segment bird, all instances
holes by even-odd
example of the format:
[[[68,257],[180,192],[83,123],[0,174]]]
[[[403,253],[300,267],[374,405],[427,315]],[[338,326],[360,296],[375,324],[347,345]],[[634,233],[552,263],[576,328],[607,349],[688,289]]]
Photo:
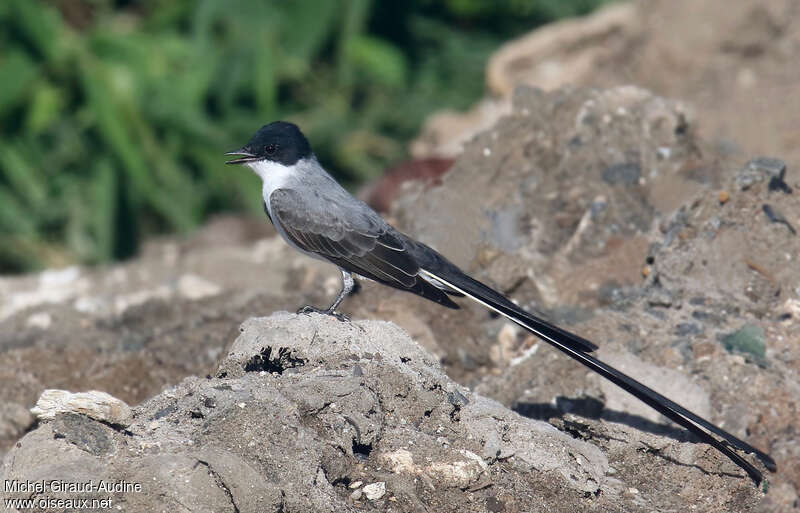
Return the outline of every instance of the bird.
[[[350,320],[336,309],[354,288],[354,275],[397,289],[412,293],[451,309],[460,308],[453,298],[469,298],[530,332],[581,364],[604,377],[718,450],[747,473],[758,486],[764,479],[760,470],[737,453],[736,449],[755,455],[769,471],[777,471],[776,463],[770,456],[597,358],[592,353],[598,348],[595,344],[521,308],[500,292],[469,276],[437,251],[397,230],[366,204],[352,196],[321,166],[305,136],[296,124],[284,121],[274,121],[260,128],[243,147],[224,154],[235,157],[225,163],[249,166],[261,179],[264,211],[281,237],[293,248],[304,254],[336,265],[341,273],[341,289],[331,304],[323,309],[308,305],[299,309],[297,313],[318,313],[333,316],[342,321]]]

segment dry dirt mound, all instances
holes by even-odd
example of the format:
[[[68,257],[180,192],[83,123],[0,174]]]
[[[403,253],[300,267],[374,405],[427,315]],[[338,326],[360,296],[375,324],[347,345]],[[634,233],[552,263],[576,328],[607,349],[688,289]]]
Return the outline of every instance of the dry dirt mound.
[[[242,332],[213,377],[187,379],[134,409],[133,421],[125,428],[110,426],[77,414],[60,415],[23,437],[6,458],[1,479],[18,483],[43,481],[92,482],[92,488],[77,493],[52,491],[5,494],[22,498],[111,499],[112,506],[130,511],[358,511],[362,510],[399,511],[651,511],[653,506],[709,511],[749,509],[761,496],[748,480],[729,475],[731,464],[713,453],[698,456],[691,443],[671,441],[622,428],[576,423],[569,433],[598,437],[629,461],[659,460],[639,467],[634,487],[618,469],[610,468],[604,454],[593,445],[542,422],[527,419],[448,380],[432,356],[392,324],[375,321],[343,323],[326,316],[277,314],[244,322]],[[655,447],[656,459],[627,440],[633,436]],[[139,489],[115,492],[98,489],[102,481]]]
[[[743,158],[753,154],[779,155],[794,168],[800,165],[800,98],[796,93],[800,79],[800,4],[794,0],[736,0],[650,0],[616,3],[587,17],[548,25],[507,44],[495,53],[487,68],[487,82],[492,96],[478,104],[469,114],[441,113],[433,116],[413,148],[416,156],[453,156],[472,135],[493,125],[494,121],[510,110],[510,100],[514,87],[523,84],[554,90],[567,86],[612,87],[631,83],[646,88],[661,96],[680,99],[697,111],[701,137],[717,145],[721,151],[732,152]]]

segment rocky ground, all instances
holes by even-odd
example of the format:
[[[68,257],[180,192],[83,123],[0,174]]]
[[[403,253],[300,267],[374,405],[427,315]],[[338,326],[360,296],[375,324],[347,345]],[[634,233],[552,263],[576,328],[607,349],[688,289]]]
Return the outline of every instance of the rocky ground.
[[[467,113],[443,112],[431,117],[427,127],[414,145],[415,156],[453,156],[459,154],[461,145],[476,133],[491,127],[498,118],[510,111],[513,91],[517,84],[531,85],[550,91],[567,86],[602,87],[636,84],[664,97],[681,98],[697,110],[699,134],[722,152],[731,153],[742,159],[754,154],[777,154],[793,166],[800,165],[800,127],[797,122],[800,102],[795,86],[800,80],[800,5],[794,0],[739,0],[732,2],[725,0],[639,0],[628,2],[615,2],[588,17],[551,24],[506,44],[494,54],[487,67],[486,79],[490,95]]]
[[[483,309],[463,302],[461,311],[446,310],[409,295],[368,283],[343,306],[355,319],[392,320],[424,348],[424,352],[393,325],[362,321],[346,325],[315,317],[282,315],[248,321],[235,344],[238,326],[244,319],[329,301],[339,285],[336,269],[298,254],[257,224],[222,218],[188,240],[154,242],[140,259],[105,269],[70,269],[2,280],[0,311],[0,433],[7,450],[3,475],[33,479],[57,471],[156,482],[147,493],[116,495],[113,500],[131,510],[151,510],[156,499],[187,511],[213,509],[311,511],[323,504],[338,508],[419,511],[629,510],[782,511],[797,505],[800,446],[794,435],[799,391],[800,241],[794,232],[800,221],[797,174],[777,159],[722,156],[696,136],[690,108],[631,86],[606,90],[569,89],[547,94],[531,89],[518,89],[512,113],[471,143],[439,185],[407,184],[389,216],[397,226],[440,250],[477,277],[601,345],[600,356],[773,455],[779,467],[765,496],[730,462],[581,367]],[[45,388],[105,391],[136,406],[129,427],[111,426],[71,415],[38,424],[29,410]]]
[[[341,322],[326,316],[282,314],[245,321],[239,337],[213,376],[188,378],[135,408],[132,421],[123,426],[108,425],[78,414],[61,415],[25,436],[7,456],[2,478],[24,482],[43,478],[84,482],[141,483],[142,489],[130,492],[85,491],[76,495],[84,499],[111,497],[117,508],[132,511],[174,510],[179,511],[517,511],[650,511],[653,507],[682,509],[691,504],[708,511],[752,508],[762,494],[727,461],[712,451],[698,451],[694,444],[636,432],[628,426],[564,419],[571,427],[562,431],[545,422],[528,419],[449,380],[434,358],[393,324],[377,321]],[[7,496],[74,499],[75,493],[12,493]],[[601,448],[581,438],[602,440]],[[692,483],[678,491],[675,483]]]
[[[272,313],[308,304],[325,305],[339,288],[337,270],[289,250],[263,219],[219,218],[188,239],[153,241],[138,259],[104,268],[71,268],[0,279],[0,450],[3,478],[105,478],[149,483],[142,492],[113,494],[114,503],[127,510],[246,511],[390,510],[395,511],[788,511],[800,508],[800,443],[796,435],[800,404],[800,159],[796,118],[798,11],[794,2],[659,1],[618,4],[589,18],[549,26],[498,51],[486,72],[493,95],[468,115],[436,115],[414,147],[418,155],[445,157],[398,173],[423,180],[377,184],[374,190],[395,226],[438,249],[471,274],[600,345],[599,356],[774,456],[779,468],[764,495],[733,464],[625,394],[526,333],[470,303],[453,312],[404,293],[366,282],[342,307],[357,321],[346,325],[323,318]],[[44,389],[102,390],[132,405],[133,419],[113,426],[78,414],[39,422],[30,411]],[[531,83],[553,91],[548,93],[518,84]]]

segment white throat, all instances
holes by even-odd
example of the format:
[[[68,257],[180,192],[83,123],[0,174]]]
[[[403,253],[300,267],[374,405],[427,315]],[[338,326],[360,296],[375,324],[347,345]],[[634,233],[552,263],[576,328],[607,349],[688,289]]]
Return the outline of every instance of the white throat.
[[[277,189],[285,186],[291,178],[297,174],[296,166],[286,166],[282,164],[266,160],[262,160],[246,163],[262,180],[262,193],[264,201],[269,205],[269,198],[272,192]]]
[[[265,182],[272,180],[276,177],[294,174],[295,166],[288,166],[275,162],[267,160],[260,160],[258,161],[248,162],[247,165]]]
[[[309,252],[304,249],[297,246],[286,234],[280,223],[275,221],[276,219],[273,213],[270,198],[271,194],[277,189],[291,187],[291,183],[297,181],[302,173],[301,167],[306,161],[302,160],[298,161],[295,165],[287,166],[274,162],[265,160],[246,163],[262,180],[262,195],[265,207],[270,218],[277,231],[288,244],[301,252],[314,258],[324,260],[321,256]]]

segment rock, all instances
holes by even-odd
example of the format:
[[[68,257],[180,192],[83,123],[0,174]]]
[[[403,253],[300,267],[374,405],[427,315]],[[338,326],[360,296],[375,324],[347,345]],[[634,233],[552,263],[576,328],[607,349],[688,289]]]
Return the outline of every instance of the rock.
[[[521,84],[535,86],[549,91],[565,85],[586,83],[589,75],[609,56],[618,51],[618,42],[624,34],[635,32],[637,10],[634,4],[620,3],[601,9],[589,16],[561,21],[546,26],[516,40],[505,44],[490,57],[486,72],[486,82],[493,96],[482,100],[465,113],[445,111],[435,113],[427,119],[418,137],[411,145],[411,153],[417,158],[445,157],[453,158],[463,153],[464,145],[478,133],[492,127],[501,117],[511,113],[511,98],[514,88]]]
[[[775,178],[783,180],[786,170],[786,163],[780,159],[769,157],[758,157],[748,162],[747,167],[755,171],[759,171],[765,174],[770,179]]]
[[[48,329],[52,323],[52,317],[49,313],[45,312],[42,312],[31,315],[26,321],[27,326],[35,328],[44,329]]]
[[[425,472],[431,478],[441,482],[448,486],[458,487],[463,489],[477,482],[483,473],[488,470],[488,466],[478,455],[466,450],[461,450],[460,453],[463,459],[452,462],[435,462],[429,465]]]
[[[377,500],[383,497],[386,491],[385,482],[376,482],[368,485],[364,486],[363,491],[365,497],[369,500]]]
[[[90,283],[82,274],[81,269],[73,266],[57,270],[46,270],[39,274],[37,278],[27,277],[17,279],[9,278],[0,278],[0,291],[4,292],[0,297],[0,320],[5,319],[16,313],[36,306],[67,301],[84,292],[90,288]],[[14,282],[24,282],[24,290],[19,290],[19,286]]]
[[[620,3],[610,5],[596,11],[588,16],[568,19],[546,25],[504,45],[492,55],[487,66],[487,85],[494,95],[509,97],[518,84],[534,85],[546,90],[553,90],[568,84],[580,84],[587,80],[587,74],[619,50],[617,46],[620,40],[636,32],[636,27],[638,12],[635,4]]]
[[[735,332],[722,336],[720,341],[726,350],[730,352],[736,352],[744,354],[755,362],[764,365],[766,361],[765,358],[765,334],[762,327],[755,325],[746,325]]]
[[[481,475],[488,469],[488,465],[478,456],[470,451],[462,450],[457,453],[453,453],[448,461],[438,461],[425,464],[416,464],[413,455],[409,450],[399,449],[401,450],[380,454],[377,461],[395,473],[414,475],[423,475],[427,483],[435,487],[466,488],[478,481]]]
[[[126,426],[130,423],[132,414],[130,407],[122,401],[104,392],[98,391],[91,391],[83,393],[73,393],[63,390],[48,389],[44,391],[31,412],[41,420],[52,420],[57,414],[72,413],[88,416],[93,419],[112,424]]]
[[[614,164],[607,168],[602,174],[603,180],[612,185],[622,185],[631,186],[639,184],[641,176],[641,169],[637,163],[621,163],[617,164]]]
[[[393,472],[400,473],[414,474],[420,472],[417,466],[414,462],[412,453],[405,449],[399,449],[399,450],[383,453],[378,456],[378,461],[383,465]]]
[[[434,112],[411,147],[416,158],[441,155],[456,156],[462,151],[464,143],[508,114],[513,92],[520,85],[534,86],[549,91],[570,87],[614,87],[627,84],[636,84],[670,97],[680,98],[696,108],[702,121],[699,130],[704,139],[715,142],[720,152],[775,155],[790,163],[800,162],[800,148],[796,136],[797,103],[793,101],[795,84],[800,80],[800,68],[793,66],[793,50],[800,42],[800,32],[794,29],[800,17],[792,0],[776,0],[767,4],[756,0],[741,0],[733,6],[725,0],[710,0],[699,4],[692,0],[657,0],[645,3],[613,3],[588,15],[542,26],[505,44],[490,57],[486,72],[488,95],[465,113]]]
[[[178,282],[178,289],[180,294],[190,300],[196,300],[216,295],[221,292],[221,288],[216,284],[196,275],[190,274],[181,276]]]
[[[786,164],[780,159],[765,157],[759,157],[749,161],[743,169],[737,174],[735,182],[739,189],[743,190],[747,189],[753,185],[764,181],[776,183],[783,183],[783,179],[786,171]]]
[[[28,412],[45,389],[102,390],[133,406],[189,375],[206,375],[216,367],[239,323],[246,316],[290,308],[318,300],[318,282],[327,274],[339,276],[334,267],[312,260],[298,266],[297,262],[303,258],[277,238],[264,239],[270,224],[265,218],[246,220],[230,217],[213,222],[189,238],[148,243],[141,257],[123,263],[95,268],[71,267],[23,276],[0,277],[0,402],[33,419]],[[0,455],[4,454],[31,422],[4,408],[0,412]]]
[[[469,112],[465,113],[448,110],[435,113],[427,119],[418,138],[411,143],[410,152],[415,159],[440,159],[451,160],[461,154],[466,144],[480,131],[491,128],[501,117],[511,112],[511,102],[507,100],[500,101],[487,98],[475,105]]]
[[[95,456],[106,455],[112,448],[111,438],[106,427],[99,423],[92,420],[90,416],[61,412],[51,427],[54,437],[62,439],[66,442],[75,446],[82,450]]]
[[[347,483],[370,482],[360,490],[369,501],[378,500],[386,494],[385,465],[392,463],[393,486],[412,494],[414,480],[421,476],[434,487],[424,492],[426,500],[444,501],[450,510],[458,509],[464,488],[486,478],[502,486],[520,486],[531,489],[572,490],[578,500],[584,491],[595,492],[603,482],[607,466],[604,456],[595,448],[548,425],[520,417],[495,402],[472,394],[468,402],[458,401],[459,415],[452,415],[455,406],[449,397],[465,397],[464,392],[443,374],[437,362],[393,324],[374,321],[347,323],[322,315],[275,314],[271,317],[249,319],[213,378],[191,378],[136,407],[124,433],[85,415],[61,414],[25,435],[4,460],[0,479],[32,480],[62,476],[102,478],[142,483],[143,492],[113,494],[113,503],[125,509],[153,510],[181,503],[198,510],[236,508],[240,511],[349,509],[348,500],[357,500]],[[506,433],[492,441],[504,462],[487,463],[481,456],[485,432]],[[519,498],[523,508],[562,503],[561,491],[552,497]],[[458,448],[443,446],[437,439],[442,432],[458,442]],[[253,360],[272,365],[272,373],[250,367]],[[44,398],[52,400],[73,397],[49,392]],[[357,364],[364,370],[362,376],[352,376],[351,367]],[[397,447],[408,445],[407,454]]]
[[[4,402],[0,404],[0,439],[16,440],[35,422],[35,418],[28,409],[17,403]]]

